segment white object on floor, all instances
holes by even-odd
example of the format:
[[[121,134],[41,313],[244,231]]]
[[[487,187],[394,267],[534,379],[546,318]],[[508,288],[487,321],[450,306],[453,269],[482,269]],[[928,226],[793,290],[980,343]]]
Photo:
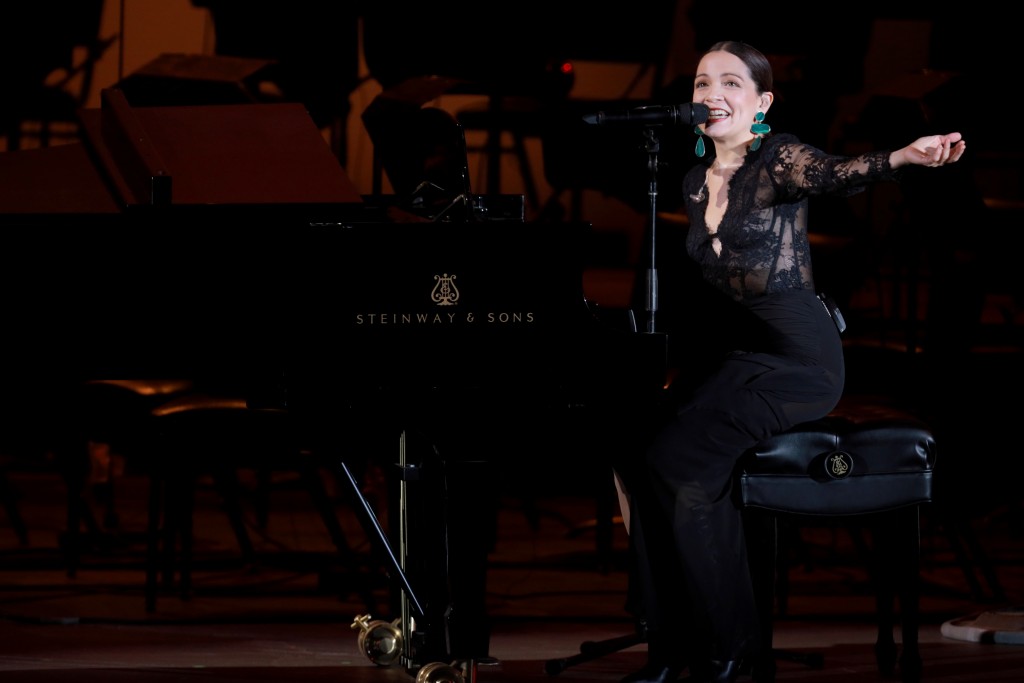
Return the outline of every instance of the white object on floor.
[[[989,610],[967,617],[953,619],[941,624],[941,635],[953,639],[982,643],[1005,644],[1024,644],[1024,607],[1017,606]]]

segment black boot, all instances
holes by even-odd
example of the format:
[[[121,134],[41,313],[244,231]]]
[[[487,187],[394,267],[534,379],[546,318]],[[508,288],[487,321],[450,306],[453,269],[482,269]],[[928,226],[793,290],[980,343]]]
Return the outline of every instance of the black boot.
[[[648,663],[641,669],[621,679],[620,683],[674,683],[678,678],[684,667],[651,663]]]
[[[679,633],[667,633],[654,631],[646,633],[648,645],[647,662],[642,668],[622,679],[619,683],[673,683],[678,680],[681,673],[687,666],[686,657],[682,653],[682,644],[686,642],[685,637]]]
[[[707,665],[697,668],[692,668],[690,674],[679,683],[734,683],[740,675],[742,663],[740,660],[728,660],[724,661],[712,661]]]
[[[718,661],[712,663],[713,675],[712,681],[715,683],[734,683],[740,674],[741,664],[740,660],[728,660],[726,661]]]

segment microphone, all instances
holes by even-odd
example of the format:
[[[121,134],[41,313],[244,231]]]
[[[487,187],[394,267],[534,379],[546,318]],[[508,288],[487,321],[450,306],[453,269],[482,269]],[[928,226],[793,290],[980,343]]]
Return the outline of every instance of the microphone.
[[[599,112],[586,115],[582,118],[586,123],[594,125],[617,125],[626,124],[649,125],[684,125],[689,126],[706,122],[709,115],[709,107],[703,104],[691,102],[677,105],[656,105],[639,107],[622,112],[612,113]]]

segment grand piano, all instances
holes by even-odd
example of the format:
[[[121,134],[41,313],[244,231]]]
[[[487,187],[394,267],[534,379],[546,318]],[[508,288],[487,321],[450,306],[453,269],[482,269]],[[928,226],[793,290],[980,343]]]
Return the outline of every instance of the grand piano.
[[[284,409],[293,415],[311,448],[330,449],[348,476],[361,444],[380,439],[393,449],[405,517],[401,544],[351,486],[396,588],[405,629],[402,662],[412,673],[429,662],[476,661],[489,655],[483,580],[493,532],[496,474],[503,467],[542,468],[552,428],[585,414],[606,416],[661,385],[666,340],[601,321],[582,293],[588,224],[483,220],[469,212],[432,220],[395,220],[380,200],[358,194],[300,104],[133,107],[118,89],[109,89],[98,109],[84,111],[82,143],[0,154],[0,222],[18,248],[6,250],[2,278],[8,356],[17,359],[8,397],[61,395],[88,379],[181,377],[246,391],[254,407]],[[601,462],[585,450],[602,439],[575,438],[567,457]]]

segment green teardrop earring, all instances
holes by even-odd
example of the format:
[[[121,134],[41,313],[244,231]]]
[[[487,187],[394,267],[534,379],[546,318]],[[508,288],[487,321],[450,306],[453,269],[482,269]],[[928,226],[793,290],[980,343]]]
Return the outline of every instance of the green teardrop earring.
[[[755,116],[755,121],[750,128],[750,132],[756,135],[749,148],[752,151],[757,151],[761,145],[762,137],[772,131],[768,124],[763,123],[765,116],[764,112],[758,111]]]
[[[695,153],[698,158],[701,158],[705,156],[706,150],[702,131],[698,125],[695,125],[693,131],[699,136],[696,144]]]

